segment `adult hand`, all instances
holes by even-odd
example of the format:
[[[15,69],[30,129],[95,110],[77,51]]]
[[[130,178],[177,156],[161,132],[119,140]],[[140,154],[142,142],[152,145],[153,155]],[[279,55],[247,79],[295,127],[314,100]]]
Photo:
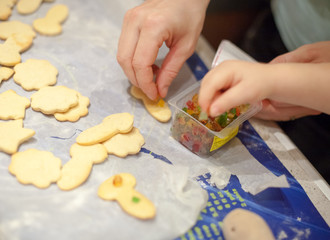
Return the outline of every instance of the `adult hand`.
[[[190,57],[194,50],[199,36],[203,26],[205,15],[209,0],[146,0],[144,3],[128,11],[125,15],[118,47],[117,59],[127,77],[133,85],[141,88],[144,93],[151,99],[155,100],[159,94],[161,97],[165,97],[171,83],[188,57]],[[154,65],[159,49],[164,42],[169,49],[161,67],[159,68]],[[153,79],[155,73],[156,77],[155,83]]]

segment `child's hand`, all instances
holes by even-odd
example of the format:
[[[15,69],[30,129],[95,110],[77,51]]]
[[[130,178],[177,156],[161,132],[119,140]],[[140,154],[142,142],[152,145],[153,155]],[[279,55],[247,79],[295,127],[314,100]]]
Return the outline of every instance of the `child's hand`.
[[[214,117],[226,111],[231,108],[242,104],[251,103],[251,104],[264,99],[271,94],[273,86],[273,79],[269,78],[272,68],[267,67],[269,64],[254,63],[239,61],[234,61],[232,60],[223,62],[206,74],[202,82],[199,97],[199,103],[202,109],[208,112],[210,116]]]

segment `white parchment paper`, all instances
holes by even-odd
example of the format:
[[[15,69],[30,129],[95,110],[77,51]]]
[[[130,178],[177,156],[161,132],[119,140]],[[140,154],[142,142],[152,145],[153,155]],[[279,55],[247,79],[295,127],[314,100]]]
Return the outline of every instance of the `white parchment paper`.
[[[56,121],[54,117],[35,112],[31,108],[27,109],[24,126],[35,130],[36,134],[32,139],[20,146],[19,152],[31,148],[49,151],[61,159],[64,165],[70,158],[69,150],[77,135],[83,130],[100,123],[104,117],[114,113],[128,112],[134,115],[134,126],[140,130],[145,139],[144,148],[167,159],[172,165],[166,163],[144,152],[122,159],[110,155],[103,164],[94,165],[91,175],[83,185],[73,191],[63,192],[54,184],[43,191],[31,185],[23,186],[8,171],[10,156],[0,152],[0,239],[49,239],[172,239],[184,233],[194,225],[200,212],[207,202],[207,194],[192,178],[210,171],[213,176],[212,180],[220,188],[226,185],[231,174],[236,174],[245,190],[254,194],[267,187],[258,183],[277,181],[276,177],[251,156],[237,139],[226,145],[215,155],[207,159],[200,158],[187,150],[170,136],[170,123],[161,123],[152,118],[146,111],[143,105],[128,94],[129,83],[116,60],[117,45],[124,13],[129,9],[143,2],[142,0],[106,0],[88,1],[74,0],[66,1],[57,0],[53,3],[43,3],[38,11],[28,16],[21,16],[14,10],[10,20],[18,20],[30,24],[37,18],[44,17],[53,4],[64,3],[69,7],[69,16],[63,26],[63,34],[53,37],[37,36],[31,49],[22,54],[22,63],[30,58],[45,59],[51,62],[59,71],[57,85],[64,85],[73,89],[90,98],[91,105],[87,116],[74,123]],[[157,216],[154,220],[143,221],[133,218],[122,211],[117,203],[101,200],[96,194],[99,185],[110,176],[120,172],[131,172],[137,179],[136,189],[153,201],[157,209]],[[168,99],[197,80],[185,64],[169,90]],[[22,96],[30,97],[33,92],[26,92],[11,79],[0,84],[0,93],[12,89]],[[157,62],[161,62],[168,49],[162,47]]]

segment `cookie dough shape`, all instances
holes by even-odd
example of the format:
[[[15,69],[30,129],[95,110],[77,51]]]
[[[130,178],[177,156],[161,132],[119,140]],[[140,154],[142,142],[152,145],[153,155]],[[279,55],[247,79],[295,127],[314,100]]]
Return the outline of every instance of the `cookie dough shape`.
[[[119,157],[125,157],[129,154],[135,154],[139,152],[141,148],[141,147],[145,142],[143,136],[142,136],[137,128],[133,127],[133,129],[128,133],[122,134],[118,134],[114,136],[108,140],[103,143],[107,150],[109,154],[113,154]]]
[[[78,136],[76,140],[78,144],[83,145],[92,145],[97,143],[101,143],[109,139],[118,133],[125,133],[130,132],[133,127],[134,118],[132,114],[126,113],[116,113],[118,114],[113,114],[103,119],[102,123],[85,130]]]
[[[17,47],[19,53],[21,53],[25,51],[30,48],[33,42],[33,37],[30,35],[22,33],[15,33],[13,34],[7,38],[7,43],[15,46],[16,47]]]
[[[35,149],[29,149],[22,152],[15,153],[12,157],[11,162],[9,166],[9,172],[14,175],[15,175],[18,181],[23,184],[32,184],[39,188],[45,188],[49,187],[51,183],[56,182],[60,178],[61,174],[61,159],[57,158],[50,152],[46,151],[42,151]]]
[[[82,146],[76,143],[71,146],[70,150],[71,160],[66,163],[63,167],[61,173],[61,177],[57,183],[58,187],[62,190],[71,190],[78,187],[85,182],[88,178],[92,169],[93,164],[103,162],[108,156],[106,148],[101,144],[97,144],[89,146]]]
[[[21,57],[19,51],[19,50],[16,46],[9,43],[8,44],[8,40],[7,40],[2,44],[0,44],[0,65],[6,66],[9,67],[15,66],[17,64],[21,62]]]
[[[99,186],[98,193],[99,197],[105,200],[116,200],[120,205],[124,211],[133,216],[140,219],[151,219],[155,217],[156,213],[156,209],[153,203],[148,199],[140,193],[135,190],[136,180],[134,176],[128,173],[121,173],[111,177],[105,181]]]
[[[0,67],[0,85],[2,81],[6,81],[7,80],[14,74],[14,70],[13,70],[10,68],[4,67]]]
[[[0,39],[5,40],[11,36],[13,34],[19,33],[31,36],[33,39],[36,35],[36,34],[31,26],[27,24],[23,23],[19,21],[8,21],[4,22],[1,22],[0,25]]]
[[[31,106],[33,110],[41,112],[45,114],[53,114],[57,112],[65,112],[78,104],[78,98],[77,91],[71,89],[64,86],[51,86],[42,88],[31,96]]]
[[[67,190],[65,191],[71,190],[79,186],[86,181],[89,176],[92,169],[93,163],[94,162],[84,159],[82,159],[73,157],[73,158],[66,163],[63,167],[61,171],[61,176],[59,180],[57,182],[58,187],[62,190]]]
[[[158,101],[153,101],[148,98],[142,91],[141,89],[136,87],[132,85],[130,89],[130,91],[131,95],[137,99],[141,99],[143,102],[148,112],[157,120],[161,122],[168,122],[171,118],[172,113],[168,105],[163,99],[159,99]]]
[[[16,65],[14,68],[15,73],[13,77],[14,81],[28,91],[34,90],[38,90],[44,87],[54,85],[57,80],[58,71],[50,62],[46,60],[33,59],[29,59],[22,63]]]
[[[239,240],[243,239],[248,240],[275,240],[271,230],[265,221],[258,215],[250,211],[241,208],[237,208],[226,215],[224,219],[222,228],[224,236],[226,240]]]
[[[0,20],[2,20],[4,21],[8,19],[11,15],[12,11],[12,7],[16,4],[16,0],[0,0]]]
[[[18,12],[19,13],[23,15],[31,14],[32,13],[36,11],[40,6],[43,0],[19,0],[16,7]]]
[[[70,151],[70,156],[73,158],[79,159],[82,161],[89,161],[93,163],[94,164],[96,164],[104,162],[107,157],[108,157],[107,150],[103,144],[98,144],[87,146],[83,146],[76,143],[71,146]]]
[[[34,28],[39,34],[51,36],[60,34],[62,32],[62,28],[61,24],[65,21],[68,16],[69,12],[68,7],[65,5],[61,4],[53,7],[49,10],[44,18],[41,18],[34,20],[33,25]]]
[[[25,109],[29,107],[30,105],[30,101],[28,98],[18,95],[15,91],[10,89],[0,94],[0,119],[3,120],[8,120],[12,119],[14,120],[19,119],[23,119],[25,116]]]
[[[68,121],[73,122],[77,121],[82,117],[87,115],[88,113],[88,107],[90,103],[89,98],[86,97],[81,95],[80,93],[76,93],[78,94],[78,105],[72,108],[70,108],[67,112],[61,113],[56,113],[54,114],[55,118],[59,121]]]
[[[0,122],[0,151],[2,151],[8,154],[13,154],[17,152],[18,148],[21,144],[29,139],[35,134],[35,130],[23,128],[23,121],[24,120],[20,119],[18,120],[9,121],[4,122]]]

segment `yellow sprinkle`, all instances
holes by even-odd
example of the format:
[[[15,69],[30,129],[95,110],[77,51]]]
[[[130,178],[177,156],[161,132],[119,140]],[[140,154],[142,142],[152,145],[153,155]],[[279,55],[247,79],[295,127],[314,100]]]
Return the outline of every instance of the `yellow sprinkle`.
[[[157,104],[157,106],[162,107],[166,106],[165,105],[165,103],[163,99],[160,99]]]

